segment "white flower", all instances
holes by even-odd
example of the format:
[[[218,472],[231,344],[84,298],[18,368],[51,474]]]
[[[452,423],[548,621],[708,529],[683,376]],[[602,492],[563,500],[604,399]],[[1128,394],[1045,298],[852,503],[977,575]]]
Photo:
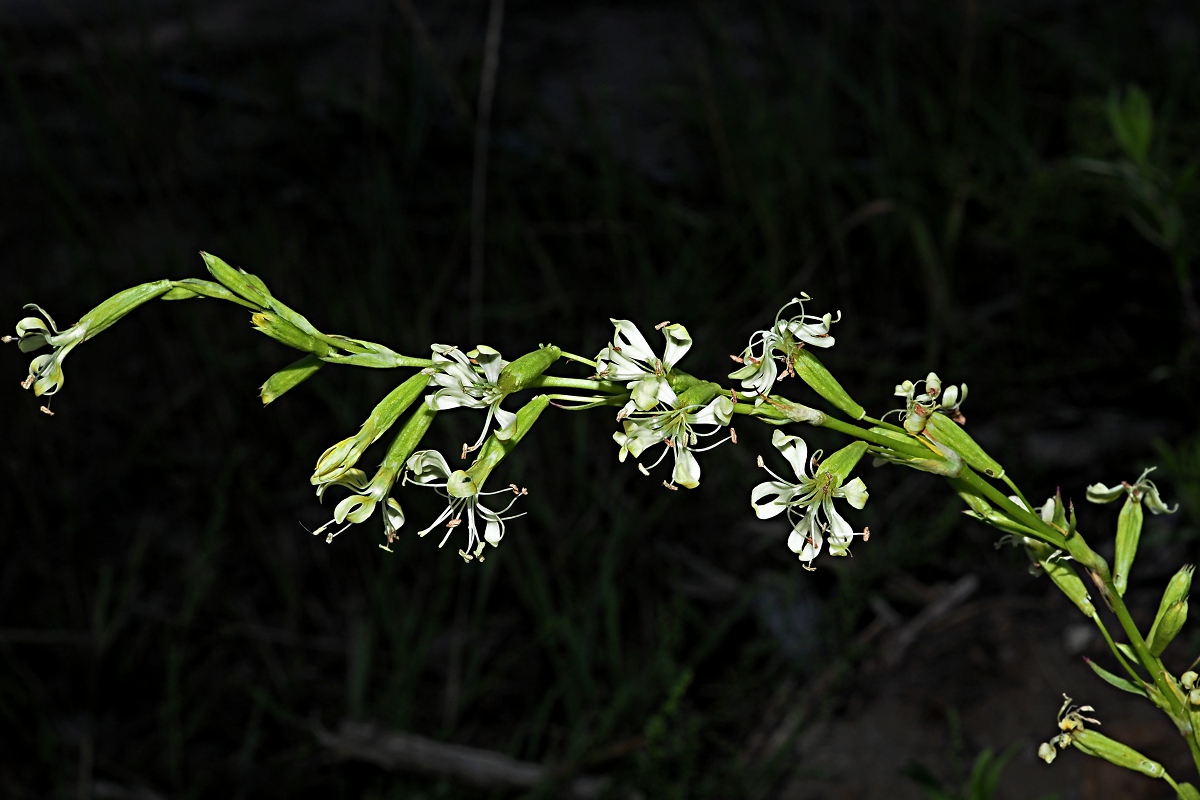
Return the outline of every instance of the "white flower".
[[[906,407],[902,410],[898,409],[893,412],[901,415],[905,429],[914,434],[920,433],[925,428],[925,420],[933,413],[940,412],[961,425],[966,421],[960,409],[967,396],[968,389],[966,383],[959,386],[951,385],[943,390],[941,380],[934,372],[930,372],[924,381],[913,382],[907,380],[895,387],[894,396],[906,398]],[[917,386],[924,384],[925,389],[923,393],[917,394]]]
[[[1087,499],[1094,503],[1105,503],[1110,502],[1127,493],[1134,502],[1144,502],[1146,508],[1156,515],[1167,513],[1174,513],[1178,508],[1178,504],[1174,507],[1168,507],[1162,500],[1155,484],[1147,476],[1157,468],[1152,467],[1145,470],[1136,482],[1132,484],[1125,482],[1118,486],[1110,488],[1100,483],[1093,484],[1087,487],[1086,494]]]
[[[500,408],[500,404],[506,395],[498,385],[501,372],[508,362],[503,360],[498,351],[482,344],[466,355],[455,346],[434,344],[431,382],[441,387],[426,397],[426,402],[431,409],[442,410],[457,408],[487,408],[487,417],[477,441],[469,447],[464,446],[464,454],[478,448],[486,437],[494,419],[501,430],[506,429],[515,422],[516,414]]]
[[[36,396],[50,396],[56,393],[65,381],[62,364],[66,357],[74,348],[88,337],[89,321],[82,321],[64,331],[60,332],[51,316],[38,306],[30,304],[24,307],[35,309],[45,317],[45,321],[36,317],[23,318],[16,326],[17,337],[3,337],[4,342],[16,340],[21,351],[26,354],[48,344],[53,352],[37,356],[30,364],[28,377],[21,384],[23,388],[32,388]]]
[[[857,478],[843,485],[846,474],[861,454],[861,449],[850,464],[840,469],[826,469],[830,462],[834,462],[842,450],[817,468],[812,476],[808,476],[808,452],[806,444],[801,438],[775,430],[771,442],[787,459],[799,482],[786,481],[767,468],[760,457],[759,464],[776,479],[757,485],[751,493],[751,505],[759,519],[770,519],[786,511],[793,530],[789,537],[788,546],[810,570],[828,534],[830,555],[845,556],[854,535],[869,538],[869,528],[858,534],[837,511],[832,500],[843,497],[856,509],[863,508],[869,496],[863,480]]]
[[[802,292],[801,297],[794,298],[779,310],[773,325],[769,329],[756,331],[740,357],[734,357],[734,360],[745,365],[730,374],[728,378],[740,380],[743,388],[754,391],[758,396],[765,396],[770,393],[779,371],[776,361],[783,362],[786,376],[795,376],[793,361],[795,350],[806,345],[824,348],[832,347],[836,341],[829,333],[832,324],[840,320],[840,311],[836,320],[829,312],[820,317],[804,314],[804,302],[812,299]],[[801,313],[790,318],[781,318],[785,308],[799,304]]]
[[[470,475],[464,470],[453,471],[443,456],[433,449],[415,452],[408,460],[405,481],[436,489],[448,499],[448,506],[427,528],[417,532],[422,537],[444,522],[447,531],[438,547],[443,546],[462,521],[463,515],[467,517],[468,537],[467,548],[459,550],[459,555],[469,562],[474,558],[484,560],[482,553],[487,543],[497,547],[505,534],[505,521],[525,515],[502,516],[510,509],[517,498],[528,492],[513,485],[499,491],[483,492]],[[499,513],[486,507],[479,501],[482,496],[509,493],[516,495]],[[483,519],[484,529],[481,537],[476,518],[476,512]]]
[[[634,410],[649,411],[659,404],[670,406],[675,402],[676,396],[668,381],[668,373],[690,349],[692,340],[685,327],[678,324],[662,325],[661,329],[666,341],[663,358],[658,358],[647,341],[631,321],[614,319],[615,330],[613,341],[596,356],[598,379],[624,382],[631,391],[631,399],[618,415],[618,419],[622,419]]]
[[[341,485],[352,489],[354,493],[341,500],[335,508],[333,520],[311,532],[316,536],[339,524],[343,526],[339,530],[327,532],[326,543],[332,543],[333,539],[352,525],[364,522],[372,516],[377,505],[386,498],[383,508],[385,533],[388,545],[394,541],[397,531],[405,523],[405,516],[399,503],[393,498],[387,497],[396,479],[396,469],[385,467],[380,469],[369,483],[361,469],[349,469],[341,477],[317,487],[318,497],[322,497],[325,490],[332,485]]]
[[[695,447],[700,438],[714,435],[730,422],[733,411],[733,402],[729,397],[719,396],[703,406],[693,405],[657,412],[632,412],[623,422],[624,432],[614,432],[613,438],[620,446],[619,459],[623,463],[628,453],[638,458],[647,448],[659,443],[664,444],[664,451],[649,468],[657,467],[670,451],[675,458],[672,482],[686,488],[695,488],[699,482],[701,471],[695,454],[719,445],[731,437],[702,448]],[[696,426],[713,426],[712,430],[701,432],[695,430]],[[639,469],[645,474],[649,474],[648,468],[639,463]]]

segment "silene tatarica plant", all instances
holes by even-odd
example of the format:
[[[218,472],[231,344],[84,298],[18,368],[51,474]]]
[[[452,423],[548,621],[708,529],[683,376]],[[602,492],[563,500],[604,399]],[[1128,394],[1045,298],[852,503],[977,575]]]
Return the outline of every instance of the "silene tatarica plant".
[[[439,548],[451,542],[466,563],[485,559],[488,548],[500,546],[525,490],[503,480],[503,464],[550,406],[575,411],[594,409],[614,415],[614,455],[623,463],[631,457],[646,476],[658,471],[669,490],[699,486],[706,451],[738,441],[733,422],[737,415],[772,426],[773,452],[757,458],[768,479],[747,488],[752,512],[762,519],[785,518],[790,531],[782,540],[805,569],[815,569],[822,555],[847,556],[856,538],[869,541],[869,529],[856,530],[851,510],[865,507],[868,487],[857,472],[862,462],[899,465],[943,476],[967,506],[965,513],[999,530],[1000,542],[1023,548],[1032,564],[1098,626],[1118,667],[1115,673],[1088,661],[1103,682],[1148,699],[1170,717],[1200,766],[1200,678],[1191,669],[1176,677],[1160,660],[1186,621],[1193,567],[1185,565],[1167,584],[1151,627],[1139,630],[1124,601],[1140,540],[1144,513],[1172,513],[1146,471],[1136,481],[1087,487],[1087,500],[1096,503],[1122,502],[1116,521],[1114,564],[1097,555],[1077,526],[1074,505],[1057,494],[1040,505],[1029,502],[1002,466],[968,434],[963,409],[967,385],[945,385],[936,374],[895,385],[900,407],[873,419],[822,364],[815,352],[832,347],[839,314],[809,314],[812,298],[802,295],[785,304],[768,328],[754,332],[725,382],[704,380],[680,368],[694,341],[683,324],[660,322],[648,338],[632,320],[615,320],[612,337],[592,360],[547,344],[509,361],[490,345],[431,344],[428,357],[404,356],[380,344],[323,332],[275,297],[261,280],[209,254],[202,254],[213,280],[156,281],[119,292],[63,330],[37,305],[5,340],[27,353],[50,348],[34,358],[21,385],[38,396],[52,397],[65,385],[64,361],[73,350],[149,300],[219,299],[248,308],[254,329],[302,353],[300,359],[269,377],[259,390],[263,404],[270,404],[330,363],[411,371],[369,414],[357,432],[330,446],[317,460],[311,479],[320,500],[330,489],[346,493],[333,508],[332,519],[314,532],[328,541],[379,514],[386,551],[407,523],[399,496],[410,486],[435,490],[447,504],[417,535],[436,532]],[[1169,784],[1182,799],[1200,800],[1198,789],[1169,775],[1160,763],[1097,731],[1096,711],[1068,700],[1058,712],[1058,732],[1037,751],[1047,763],[1067,746]],[[451,458],[420,444],[439,413],[465,408],[485,412],[480,432]],[[811,450],[796,428],[803,425],[832,429],[851,441],[828,456]],[[829,413],[776,393],[777,384],[791,377],[835,409]],[[359,466],[366,451],[379,440],[387,442],[382,461],[372,474]],[[564,360],[577,362],[580,378],[548,374]]]

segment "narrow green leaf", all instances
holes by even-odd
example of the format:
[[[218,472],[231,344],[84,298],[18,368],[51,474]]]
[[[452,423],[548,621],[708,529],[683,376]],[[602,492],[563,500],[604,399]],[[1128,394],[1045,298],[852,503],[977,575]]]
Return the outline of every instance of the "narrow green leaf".
[[[1101,667],[1090,659],[1085,658],[1084,660],[1093,671],[1103,680],[1109,684],[1121,690],[1142,696],[1145,696],[1145,692],[1137,685],[1131,681],[1116,675]]]

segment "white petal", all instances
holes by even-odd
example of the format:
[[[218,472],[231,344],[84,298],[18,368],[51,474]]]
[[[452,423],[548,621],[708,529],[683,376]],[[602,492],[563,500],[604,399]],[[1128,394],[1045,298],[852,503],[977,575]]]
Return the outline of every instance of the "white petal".
[[[661,329],[666,341],[663,360],[668,368],[674,366],[688,351],[692,344],[692,340],[685,327],[679,324],[672,324]]]
[[[389,497],[385,505],[384,510],[385,526],[387,530],[394,532],[403,526],[405,522],[405,517],[402,509],[399,503],[393,498]]]
[[[758,519],[771,519],[786,510],[788,502],[795,497],[796,487],[790,484],[774,481],[769,481],[757,485],[751,492],[751,505]],[[766,498],[768,502],[760,502]]]
[[[658,360],[649,344],[637,328],[630,320],[612,320],[616,328],[614,335],[614,343],[627,356],[648,362]]]
[[[781,452],[791,465],[797,477],[802,478],[807,477],[806,469],[808,456],[806,443],[801,437],[785,434],[777,428],[772,435],[772,443]]]
[[[675,449],[676,460],[673,475],[673,482],[685,488],[695,488],[699,483],[701,472],[699,462],[690,450],[678,444]]]
[[[1090,502],[1097,503],[1107,503],[1117,499],[1125,493],[1125,487],[1120,485],[1116,487],[1110,488],[1101,483],[1097,483],[1087,487],[1086,492],[1086,497]]]
[[[516,431],[516,427],[517,413],[502,409],[498,406],[494,406],[494,418],[499,429],[496,434],[497,439],[504,441],[508,440]]]
[[[790,534],[788,540],[788,546],[791,551],[798,554],[802,552],[806,541],[804,536],[793,530]]]
[[[842,486],[839,492],[850,504],[853,508],[862,509],[865,505],[869,496],[867,488],[861,478],[856,478]]]
[[[423,450],[415,453],[406,461],[406,468],[411,472],[409,479],[419,485],[426,485],[432,483],[443,483],[448,479],[452,472],[445,458],[437,450]]]
[[[639,410],[646,411],[653,409],[660,401],[659,397],[664,386],[669,393],[671,391],[669,385],[663,376],[652,375],[633,382],[630,386],[632,393],[631,399]]]

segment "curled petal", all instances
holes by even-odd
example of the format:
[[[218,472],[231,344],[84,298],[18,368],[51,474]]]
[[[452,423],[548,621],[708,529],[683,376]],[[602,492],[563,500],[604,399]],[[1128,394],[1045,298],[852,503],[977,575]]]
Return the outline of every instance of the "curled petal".
[[[717,425],[726,426],[731,422],[734,407],[731,399],[724,396],[719,396],[698,412],[691,416],[691,423],[702,425]]]
[[[405,516],[399,502],[389,496],[383,509],[385,525],[385,529],[390,533],[394,533],[405,524]]]
[[[662,332],[666,340],[663,362],[669,368],[677,364],[688,351],[692,344],[692,340],[685,327],[679,324],[672,324],[663,328]]]
[[[700,466],[697,459],[690,449],[678,445],[675,449],[675,464],[673,472],[673,483],[686,488],[694,488],[698,486],[701,473]]]
[[[867,488],[861,478],[856,477],[841,488],[840,493],[849,503],[854,509],[862,509],[865,505],[869,496]]]
[[[1090,502],[1097,503],[1107,503],[1115,500],[1124,495],[1126,491],[1125,487],[1120,485],[1111,488],[1100,483],[1096,483],[1087,487],[1086,492],[1086,497]]]
[[[631,400],[639,410],[646,411],[653,409],[656,405],[663,401],[662,397],[670,396],[669,404],[674,401],[675,396],[665,377],[656,375],[649,375],[631,383],[629,387],[632,391]]]
[[[503,368],[508,362],[502,359],[499,351],[485,345],[479,345],[476,349],[477,354],[476,359],[484,374],[488,382],[495,383],[498,379]]]
[[[757,485],[751,492],[751,505],[758,519],[770,519],[785,511],[789,506],[790,501],[794,498],[797,492],[797,488],[791,484],[777,481],[769,481]]]
[[[625,356],[647,362],[652,362],[658,360],[650,345],[634,324],[628,320],[619,320],[613,319],[612,321],[616,327],[614,335],[614,343]]]
[[[808,455],[806,442],[801,437],[785,434],[777,428],[772,435],[772,444],[781,452],[791,465],[797,477],[803,479],[807,477],[806,472]]]
[[[341,524],[348,519],[352,523],[358,524],[363,522],[371,516],[379,499],[371,495],[355,494],[345,498],[335,507],[334,519],[337,524]]]
[[[409,474],[409,480],[419,485],[444,484],[453,472],[445,458],[437,450],[421,450],[410,456],[406,463]]]
[[[822,509],[830,523],[829,533],[830,555],[835,556],[843,556],[848,555],[848,548],[853,539],[854,531],[847,521],[839,515],[831,499],[827,499],[822,502]]]

